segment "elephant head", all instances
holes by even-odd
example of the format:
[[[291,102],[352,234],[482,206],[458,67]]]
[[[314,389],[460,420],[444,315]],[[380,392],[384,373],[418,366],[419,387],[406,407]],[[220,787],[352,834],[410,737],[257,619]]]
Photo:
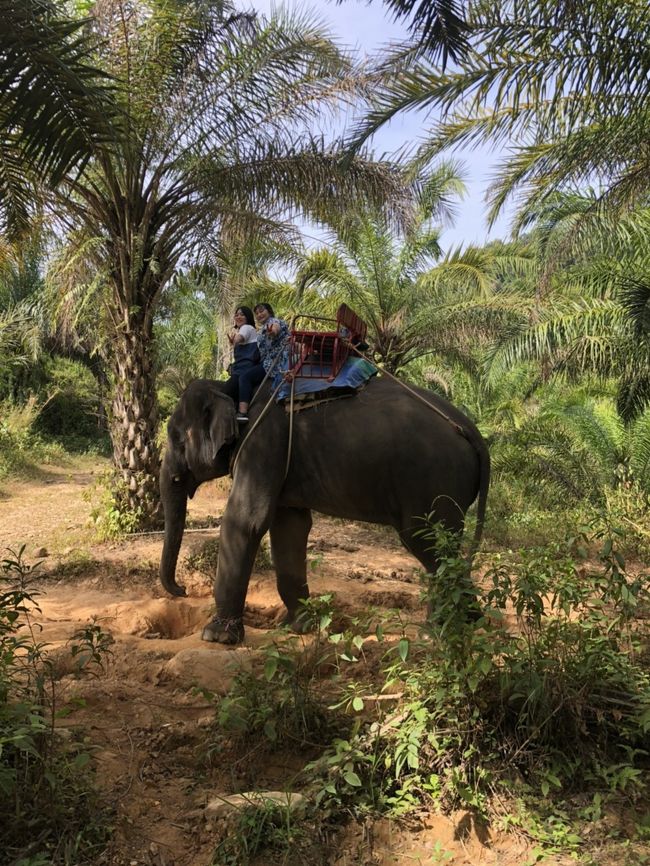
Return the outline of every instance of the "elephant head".
[[[165,519],[165,536],[160,571],[162,585],[171,594],[181,596],[186,594],[184,587],[176,583],[175,574],[177,561],[185,525],[188,497],[192,498],[198,486],[205,481],[228,474],[231,454],[237,442],[238,432],[234,402],[226,392],[224,384],[210,380],[195,380],[186,389],[168,423],[167,445],[160,472],[160,487]]]

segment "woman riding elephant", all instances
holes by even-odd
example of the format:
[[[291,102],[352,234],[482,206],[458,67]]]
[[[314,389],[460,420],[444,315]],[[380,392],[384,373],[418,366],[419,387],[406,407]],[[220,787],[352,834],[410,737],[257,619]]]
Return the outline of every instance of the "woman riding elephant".
[[[287,370],[288,353],[287,346],[289,334],[289,329],[287,324],[283,319],[276,318],[272,307],[267,303],[258,303],[254,309],[256,319],[260,328],[257,334],[257,344],[261,359],[261,363],[245,371],[239,378],[239,402],[236,420],[241,423],[246,423],[248,419],[248,410],[254,388],[262,382],[266,375],[273,371]]]
[[[257,340],[257,332],[253,312],[248,306],[239,306],[236,310],[234,316],[234,331],[228,334],[228,339],[233,349],[233,360],[228,369],[230,377],[227,383],[227,390],[234,400],[238,400],[239,388],[239,380],[242,375],[254,367],[259,366],[261,362]]]

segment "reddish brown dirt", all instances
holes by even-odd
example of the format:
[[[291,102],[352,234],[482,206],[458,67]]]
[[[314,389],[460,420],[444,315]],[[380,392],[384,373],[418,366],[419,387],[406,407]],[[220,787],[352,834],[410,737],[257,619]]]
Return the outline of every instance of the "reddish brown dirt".
[[[108,849],[99,862],[113,866],[209,866],[221,830],[204,817],[204,803],[215,795],[248,789],[247,770],[205,759],[214,707],[195,685],[223,694],[240,664],[250,669],[282,611],[271,570],[254,572],[247,602],[245,646],[234,650],[200,642],[200,629],[211,613],[211,579],[189,567],[186,559],[219,533],[217,528],[187,532],[181,554],[181,580],[189,587],[187,599],[171,599],[160,589],[157,574],[161,535],[142,535],[121,543],[95,544],[88,526],[89,503],[82,497],[103,467],[86,459],[64,468],[49,468],[33,480],[4,484],[0,497],[0,551],[25,545],[27,560],[43,559],[40,606],[41,639],[50,643],[59,683],[59,703],[72,711],[58,723],[90,744],[100,786],[114,809],[114,833]],[[530,854],[524,841],[475,826],[467,813],[448,816],[423,814],[406,826],[388,820],[342,829],[309,862],[335,866],[406,864],[524,864]],[[311,593],[334,592],[338,604],[351,613],[373,605],[400,608],[409,619],[421,617],[415,562],[386,530],[316,517],[309,554]],[[96,676],[75,672],[70,646],[71,636],[94,620],[115,639],[107,669]],[[269,753],[254,770],[257,788],[288,788],[297,768],[295,755]],[[190,525],[221,515],[227,496],[225,484],[204,485],[189,506]],[[263,857],[258,864],[284,862]]]

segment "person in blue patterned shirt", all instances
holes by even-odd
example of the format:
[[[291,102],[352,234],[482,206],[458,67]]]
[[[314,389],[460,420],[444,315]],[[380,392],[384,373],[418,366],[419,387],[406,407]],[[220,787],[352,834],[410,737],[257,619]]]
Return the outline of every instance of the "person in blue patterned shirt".
[[[289,328],[285,321],[275,316],[273,309],[268,303],[260,303],[255,306],[254,311],[258,326],[257,340],[262,364],[257,365],[244,373],[239,379],[239,402],[237,419],[241,424],[248,421],[248,408],[252,395],[254,387],[262,382],[266,375],[286,370],[288,365],[288,346]]]

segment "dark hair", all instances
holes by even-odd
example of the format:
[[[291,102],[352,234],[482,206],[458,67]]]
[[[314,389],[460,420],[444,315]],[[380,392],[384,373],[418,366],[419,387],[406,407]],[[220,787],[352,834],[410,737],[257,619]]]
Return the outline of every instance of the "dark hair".
[[[275,317],[274,311],[270,304],[263,302],[256,304],[254,309],[257,311],[258,309],[262,308],[266,309],[271,317]]]
[[[255,321],[253,311],[247,306],[239,306],[236,308],[235,315],[241,310],[241,314],[245,316],[247,324],[251,326],[255,327]]]

